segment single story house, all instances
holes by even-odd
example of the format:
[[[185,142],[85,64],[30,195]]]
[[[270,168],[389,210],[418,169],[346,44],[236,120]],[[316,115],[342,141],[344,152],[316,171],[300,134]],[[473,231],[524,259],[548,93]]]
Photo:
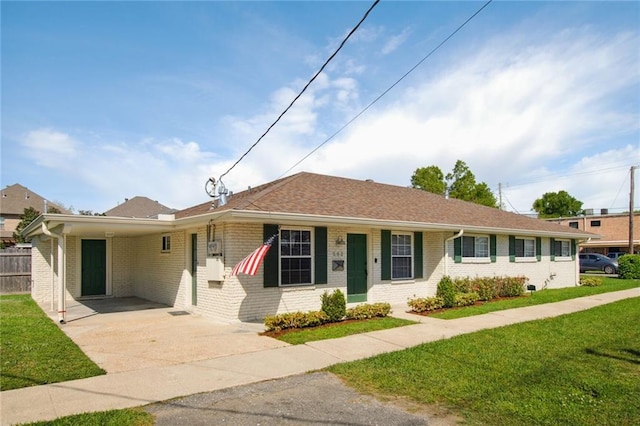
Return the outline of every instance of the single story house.
[[[302,172],[232,195],[224,206],[211,201],[156,219],[44,214],[23,230],[33,243],[33,278],[32,295],[35,300],[63,311],[67,299],[136,296],[206,316],[229,321],[249,321],[280,313],[320,309],[321,293],[338,289],[345,293],[349,304],[382,302],[405,303],[408,298],[434,295],[441,277],[525,275],[538,289],[579,285],[579,270],[575,255],[578,244],[596,236],[584,231],[411,188]],[[273,235],[277,236],[256,275],[231,275],[233,267]]]

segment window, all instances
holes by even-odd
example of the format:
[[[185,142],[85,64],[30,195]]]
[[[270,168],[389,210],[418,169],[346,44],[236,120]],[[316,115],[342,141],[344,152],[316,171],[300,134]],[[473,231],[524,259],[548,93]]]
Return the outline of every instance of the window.
[[[162,247],[161,251],[164,252],[170,252],[171,250],[171,236],[169,235],[163,235],[162,238]]]
[[[392,234],[391,243],[392,267],[392,279],[412,278],[412,241],[411,234]]]
[[[311,230],[289,229],[282,229],[280,235],[280,281],[282,285],[312,284],[312,251]]]
[[[568,240],[555,240],[554,245],[554,255],[558,257],[567,257],[571,256],[571,248],[570,241]]]
[[[578,229],[578,227],[579,223],[576,221],[571,221],[573,222],[569,222],[569,227],[576,229]]]
[[[593,227],[600,227],[601,225],[601,221],[599,220],[591,220],[590,224],[592,228]]]
[[[5,228],[5,219],[4,217],[0,217],[0,230],[4,230]]]
[[[535,239],[524,239],[516,238],[515,243],[515,256],[520,258],[527,257],[536,257],[535,248]]]
[[[462,236],[462,257],[489,258],[489,237],[485,236]]]

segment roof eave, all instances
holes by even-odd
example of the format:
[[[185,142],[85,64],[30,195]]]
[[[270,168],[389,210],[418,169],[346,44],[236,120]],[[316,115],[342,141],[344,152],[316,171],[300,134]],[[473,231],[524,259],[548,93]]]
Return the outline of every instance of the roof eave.
[[[378,228],[409,229],[414,230],[419,229],[457,232],[461,229],[473,233],[494,233],[524,236],[543,236],[576,239],[598,239],[602,237],[593,233],[552,231],[505,228],[474,226],[449,223],[429,223],[361,218],[293,213],[274,212],[247,210],[227,210],[220,213],[225,213],[232,219],[238,221],[253,221],[257,220],[264,221],[314,224],[319,223],[374,227]]]

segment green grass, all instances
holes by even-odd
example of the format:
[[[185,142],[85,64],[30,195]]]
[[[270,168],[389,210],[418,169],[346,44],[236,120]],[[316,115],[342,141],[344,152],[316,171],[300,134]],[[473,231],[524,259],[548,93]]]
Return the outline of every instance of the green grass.
[[[465,417],[469,424],[508,425],[634,425],[640,422],[640,300],[634,298],[559,317],[488,330],[422,345],[407,350],[385,354],[364,360],[332,366],[328,370],[344,378],[347,383],[361,391],[389,397],[403,396],[424,404],[435,404],[449,408]]]
[[[146,412],[141,408],[133,408],[135,409],[112,410],[102,412],[90,413],[86,413],[58,418],[52,421],[47,421],[30,423],[23,426],[150,426],[154,424],[154,419],[152,415]]]
[[[0,297],[0,391],[8,390],[43,384],[54,383],[106,374],[79,349],[37,305],[29,295],[8,295]]]
[[[389,317],[375,318],[367,320],[352,322],[336,323],[314,328],[295,330],[276,337],[280,340],[292,344],[303,344],[307,342],[344,337],[349,335],[363,333],[413,324],[417,322],[407,320]]]
[[[596,287],[585,287],[581,286],[556,289],[550,289],[535,291],[525,297],[521,297],[510,299],[505,299],[493,302],[489,302],[479,305],[457,309],[451,309],[429,316],[442,319],[452,319],[488,313],[502,310],[536,305],[561,301],[580,297],[633,288],[640,286],[640,280],[626,280],[615,278],[610,278],[602,277],[603,285]]]

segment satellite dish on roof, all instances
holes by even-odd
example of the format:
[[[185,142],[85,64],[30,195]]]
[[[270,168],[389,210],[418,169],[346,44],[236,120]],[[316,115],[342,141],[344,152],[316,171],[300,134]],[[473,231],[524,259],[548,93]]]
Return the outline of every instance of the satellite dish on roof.
[[[218,201],[218,206],[222,206],[227,204],[228,198],[227,200],[228,191],[224,183],[220,180],[216,181],[214,177],[210,177],[205,184],[205,190],[209,196],[213,198]]]

